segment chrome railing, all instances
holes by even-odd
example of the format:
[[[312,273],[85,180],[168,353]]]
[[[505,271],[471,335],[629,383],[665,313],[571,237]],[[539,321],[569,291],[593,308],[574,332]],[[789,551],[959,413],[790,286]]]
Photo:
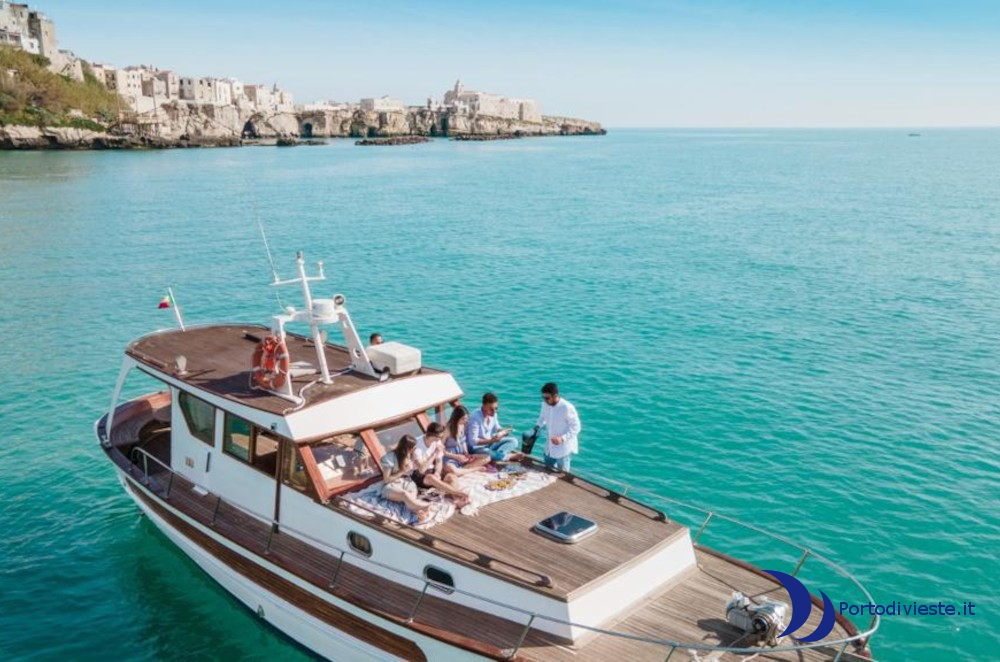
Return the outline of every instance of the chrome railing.
[[[508,659],[514,658],[523,645],[535,622],[542,621],[603,635],[662,647],[668,661],[678,649],[707,652],[722,652],[741,655],[769,654],[783,652],[800,652],[807,649],[838,647],[834,662],[840,661],[852,642],[860,649],[865,649],[881,623],[876,615],[867,629],[839,639],[762,648],[752,647],[715,646],[698,642],[683,642],[606,629],[567,620],[529,610],[440,583],[317,539],[309,534],[227,500],[218,495],[210,526],[214,525],[222,502],[270,526],[270,531],[264,554],[269,553],[274,532],[280,529],[339,558],[327,588],[336,588],[346,555],[366,566],[378,568],[421,583],[422,587],[404,623],[414,623],[429,587],[523,615],[526,619],[512,647],[500,652]],[[693,540],[697,541],[713,520],[718,519],[738,525],[803,551],[793,573],[798,573],[808,558],[814,558],[853,583],[870,602],[874,602],[870,593],[853,575],[829,559],[785,538],[755,526],[704,508],[666,497],[610,479],[602,479],[624,486],[624,493],[615,492],[586,476],[576,473],[566,476],[570,480],[582,480],[617,497],[626,498],[643,507],[651,507],[628,497],[628,493],[638,493],[650,499],[701,512],[707,516]],[[175,471],[170,467],[140,447],[131,450],[129,474],[141,468],[136,461],[137,453],[142,455],[142,483],[149,487],[151,478],[148,469],[150,459],[171,474],[166,486],[158,486],[167,500],[173,486]],[[185,481],[201,490],[208,491],[205,487],[181,477]]]

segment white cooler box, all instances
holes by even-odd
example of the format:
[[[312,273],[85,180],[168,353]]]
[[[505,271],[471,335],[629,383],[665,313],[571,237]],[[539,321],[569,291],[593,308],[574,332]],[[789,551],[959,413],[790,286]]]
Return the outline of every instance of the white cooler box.
[[[398,342],[393,341],[366,348],[366,353],[377,372],[388,372],[392,376],[414,372],[421,368],[421,350]]]

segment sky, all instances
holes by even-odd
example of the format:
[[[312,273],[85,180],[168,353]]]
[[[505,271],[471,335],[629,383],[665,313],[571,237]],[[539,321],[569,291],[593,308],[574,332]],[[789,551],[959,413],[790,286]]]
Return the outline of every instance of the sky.
[[[424,0],[299,0],[284,2],[217,0],[130,1],[27,0],[55,21],[60,46],[88,60],[118,65],[147,64],[193,76],[236,77],[247,83],[275,83],[293,93],[297,104],[324,98],[345,101],[388,95],[416,105],[441,96],[459,77],[468,89],[536,99],[543,114],[572,116],[598,121],[609,127],[761,127],[1000,126],[1000,0],[827,0],[622,0],[614,3],[591,0]]]

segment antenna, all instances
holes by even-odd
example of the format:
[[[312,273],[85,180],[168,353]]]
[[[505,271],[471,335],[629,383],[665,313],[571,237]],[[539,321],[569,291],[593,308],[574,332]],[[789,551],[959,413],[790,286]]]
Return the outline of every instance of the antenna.
[[[254,217],[261,235],[272,273],[273,282],[277,283],[280,279],[277,273],[274,261],[269,246],[265,231],[259,216],[258,208],[255,195],[253,201],[254,213]]]
[[[280,279],[277,273],[274,261],[259,213],[256,196],[253,190],[247,181],[248,188],[250,189],[253,206],[254,218],[262,238],[272,274],[272,284],[278,283]],[[278,290],[275,290],[275,295],[279,308],[285,308]]]

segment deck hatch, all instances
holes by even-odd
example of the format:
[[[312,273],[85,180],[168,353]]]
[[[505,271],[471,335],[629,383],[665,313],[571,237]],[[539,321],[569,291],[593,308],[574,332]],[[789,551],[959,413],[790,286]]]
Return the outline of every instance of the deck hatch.
[[[598,525],[592,521],[565,511],[563,511],[541,521],[534,526],[534,530],[543,535],[565,544],[574,544],[595,534],[598,529]]]

